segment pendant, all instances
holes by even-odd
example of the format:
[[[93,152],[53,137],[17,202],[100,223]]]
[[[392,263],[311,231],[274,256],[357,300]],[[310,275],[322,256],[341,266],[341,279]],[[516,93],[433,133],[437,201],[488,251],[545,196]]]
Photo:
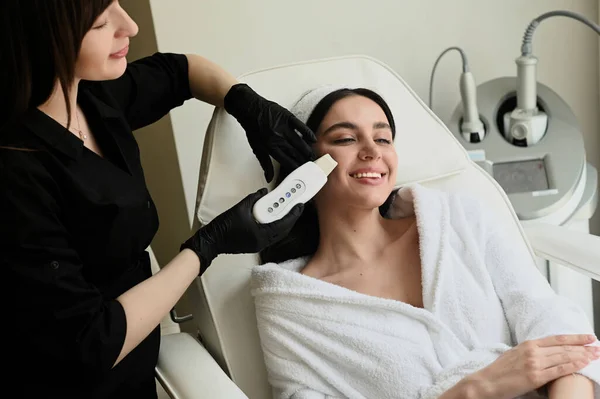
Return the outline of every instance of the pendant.
[[[87,138],[87,135],[85,134],[80,130],[79,129],[79,134],[81,139],[84,140],[88,139]]]

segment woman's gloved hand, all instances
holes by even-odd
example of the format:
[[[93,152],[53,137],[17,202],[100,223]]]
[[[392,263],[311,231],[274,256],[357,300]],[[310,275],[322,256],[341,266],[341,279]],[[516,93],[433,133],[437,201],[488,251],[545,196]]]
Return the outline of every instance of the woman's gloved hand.
[[[293,170],[308,161],[314,160],[314,155],[310,145],[316,142],[315,134],[288,110],[274,102],[268,100],[259,95],[245,84],[236,84],[229,91],[224,99],[224,108],[229,113],[239,122],[246,132],[248,141],[264,172],[267,182],[271,182],[274,176],[274,170],[269,154],[283,167]]]
[[[212,261],[220,254],[256,253],[275,243],[287,235],[294,225],[304,209],[304,204],[299,204],[292,208],[288,214],[281,219],[271,223],[263,224],[256,222],[252,214],[252,209],[255,203],[269,191],[265,187],[247,196],[231,208],[218,216],[205,226],[201,228],[181,246],[180,250],[191,249],[196,253],[200,260],[200,275],[209,267]]]

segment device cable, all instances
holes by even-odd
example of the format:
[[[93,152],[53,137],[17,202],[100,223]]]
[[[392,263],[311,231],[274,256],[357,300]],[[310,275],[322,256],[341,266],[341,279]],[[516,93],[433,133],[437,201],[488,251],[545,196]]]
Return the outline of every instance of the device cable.
[[[444,50],[438,57],[434,64],[431,74],[430,78],[429,93],[429,108],[433,110],[433,89],[434,77],[437,66],[439,62],[444,55],[450,51],[454,50],[459,52],[461,56],[462,60],[462,69],[463,73],[471,71],[470,70],[466,54],[460,47],[453,46]]]
[[[600,35],[600,26],[594,23],[594,22],[583,16],[574,12],[563,10],[557,10],[555,11],[551,11],[543,14],[534,19],[528,26],[524,35],[521,50],[522,56],[527,56],[532,54],[532,38],[535,30],[544,19],[556,16],[562,16],[571,18],[580,21],[595,31]]]

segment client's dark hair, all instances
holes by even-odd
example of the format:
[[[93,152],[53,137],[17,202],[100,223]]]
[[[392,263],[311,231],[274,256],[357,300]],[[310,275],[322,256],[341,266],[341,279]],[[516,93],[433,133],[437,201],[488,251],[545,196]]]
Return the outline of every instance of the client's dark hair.
[[[271,262],[280,263],[287,260],[314,254],[317,250],[320,238],[317,211],[314,202],[310,201],[305,204],[304,211],[288,235],[278,242],[263,250],[260,254],[263,263]],[[352,89],[345,88],[334,91],[325,96],[315,107],[308,119],[306,125],[316,133],[321,123],[333,105],[339,100],[353,96],[363,96],[373,101],[380,106],[386,116],[392,131],[392,137],[395,138],[395,125],[392,113],[389,107],[382,97],[371,90],[362,88]],[[280,184],[292,171],[281,168],[276,181],[276,185]],[[392,200],[391,195],[386,202],[380,207],[380,211],[383,215]]]

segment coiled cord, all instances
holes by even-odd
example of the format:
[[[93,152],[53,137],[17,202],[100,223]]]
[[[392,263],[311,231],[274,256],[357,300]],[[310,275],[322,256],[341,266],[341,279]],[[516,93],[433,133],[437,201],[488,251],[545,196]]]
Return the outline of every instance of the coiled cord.
[[[556,16],[562,16],[571,18],[580,21],[594,30],[600,35],[600,26],[583,16],[571,11],[557,10],[545,13],[534,19],[528,26],[524,35],[521,50],[522,56],[530,56],[532,53],[532,39],[534,31],[542,21],[548,18]]]

